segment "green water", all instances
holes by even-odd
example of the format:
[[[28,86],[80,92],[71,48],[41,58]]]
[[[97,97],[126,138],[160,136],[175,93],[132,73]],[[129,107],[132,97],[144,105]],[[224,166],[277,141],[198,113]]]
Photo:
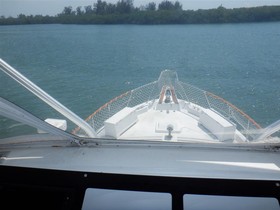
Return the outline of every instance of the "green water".
[[[131,25],[33,25],[9,26],[0,26],[0,57],[10,64],[67,107],[84,119],[100,106],[121,93],[157,79],[161,70],[168,69],[177,71],[180,80],[192,84],[222,97],[229,101],[245,112],[264,127],[280,118],[280,22],[273,23],[239,24],[187,25],[155,25],[151,26]],[[21,88],[2,73],[0,73],[0,95],[19,105],[43,119],[53,115],[53,111],[48,109],[45,105],[29,93]],[[0,122],[0,135],[11,128],[11,124],[3,123],[3,118]]]

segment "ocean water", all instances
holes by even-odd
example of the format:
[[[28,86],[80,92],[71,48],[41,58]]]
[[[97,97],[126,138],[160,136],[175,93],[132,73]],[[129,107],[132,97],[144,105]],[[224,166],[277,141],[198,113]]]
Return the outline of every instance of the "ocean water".
[[[0,57],[23,74],[56,99],[84,119],[98,108],[111,99],[126,91],[156,80],[163,69],[176,70],[180,80],[191,84],[220,96],[231,102],[250,116],[263,127],[267,126],[280,118],[280,21],[271,23],[229,24],[189,25],[36,25],[0,26]],[[6,98],[43,119],[53,115],[53,111],[49,109],[41,102],[10,79],[4,73],[0,72],[0,96]],[[0,118],[0,135],[20,125],[6,123],[5,119]]]

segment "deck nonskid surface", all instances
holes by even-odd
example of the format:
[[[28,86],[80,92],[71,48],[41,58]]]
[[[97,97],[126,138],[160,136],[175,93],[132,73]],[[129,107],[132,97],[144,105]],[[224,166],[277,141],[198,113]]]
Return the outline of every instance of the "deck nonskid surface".
[[[190,114],[178,111],[166,110],[159,110],[151,109],[146,112],[138,115],[138,121],[121,135],[119,138],[122,139],[130,139],[165,140],[174,141],[186,139],[190,140],[195,139],[200,140],[204,140],[217,142],[218,140],[212,135],[202,126],[198,123],[198,119],[194,116]],[[173,126],[173,130],[171,134],[173,138],[168,138],[168,133],[167,128],[168,124]]]

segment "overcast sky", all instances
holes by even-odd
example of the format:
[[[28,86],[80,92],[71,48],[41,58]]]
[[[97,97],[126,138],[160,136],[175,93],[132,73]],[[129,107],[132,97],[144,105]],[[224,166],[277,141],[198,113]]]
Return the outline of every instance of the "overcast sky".
[[[50,15],[52,16],[62,12],[63,8],[66,6],[72,6],[75,10],[77,6],[81,6],[94,5],[92,4],[98,0],[0,0],[0,16],[4,15],[5,17],[12,16],[16,17],[18,14],[33,15],[41,14],[42,15]],[[252,7],[256,6],[271,5],[280,5],[280,0],[179,0],[180,4],[181,2],[184,10],[190,9],[194,10],[201,9],[217,8],[218,6],[222,5],[227,8]],[[134,0],[134,6],[138,6],[145,5],[150,2],[160,3],[163,0]],[[115,3],[119,0],[104,0],[109,3]]]

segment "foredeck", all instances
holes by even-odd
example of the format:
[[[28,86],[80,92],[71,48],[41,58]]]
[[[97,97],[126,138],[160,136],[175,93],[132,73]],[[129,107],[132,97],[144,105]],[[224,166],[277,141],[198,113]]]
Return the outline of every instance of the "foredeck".
[[[158,80],[127,92],[113,99],[101,107],[85,120],[95,129],[98,138],[131,139],[175,141],[207,141],[216,142],[233,141],[242,142],[256,139],[260,126],[246,114],[227,101],[211,93],[179,81],[176,72],[165,70],[160,75]],[[78,126],[72,133],[82,136],[87,136]]]
[[[227,120],[214,111],[215,110],[208,109],[180,100],[175,103],[161,103],[160,99],[153,102],[140,105],[134,108],[125,108],[105,121],[105,126],[99,133],[99,137],[103,138],[107,138],[133,140],[145,140],[177,142],[205,142],[209,143],[230,142],[243,142],[247,140],[236,128],[235,124]],[[113,119],[119,119],[116,121]]]
[[[193,140],[198,141],[207,141],[218,142],[217,138],[209,133],[203,126],[199,124],[198,118],[193,115],[174,110],[157,110],[152,108],[146,112],[138,115],[138,121],[122,134],[119,138],[124,139],[139,139],[154,140],[177,141],[187,140],[189,141]],[[173,130],[170,137],[167,129],[168,125],[173,125]]]

